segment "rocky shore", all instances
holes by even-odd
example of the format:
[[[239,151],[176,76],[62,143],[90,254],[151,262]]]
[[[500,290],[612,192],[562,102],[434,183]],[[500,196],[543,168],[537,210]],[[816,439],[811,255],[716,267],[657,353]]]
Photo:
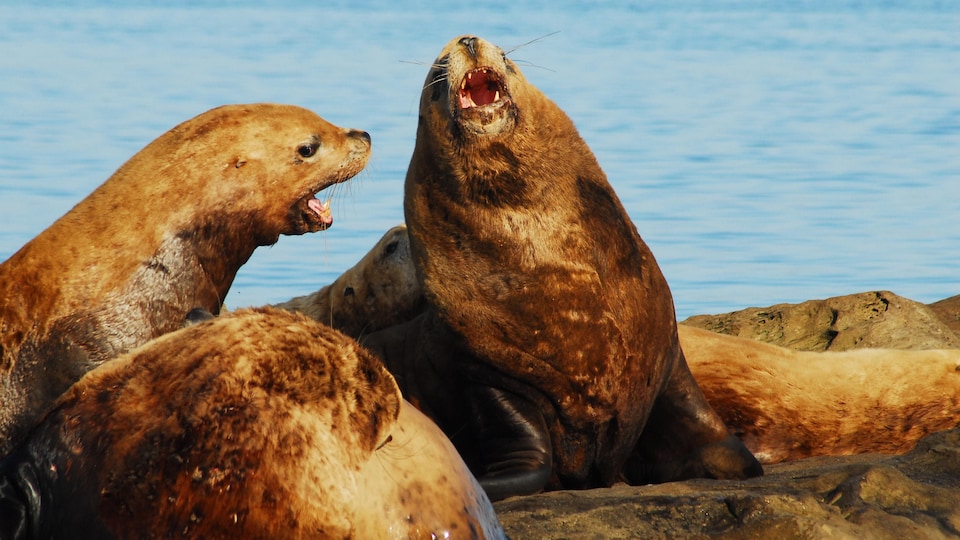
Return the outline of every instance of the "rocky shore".
[[[501,501],[494,505],[510,538],[578,539],[655,538],[792,539],[846,538],[857,539],[960,538],[960,428],[927,436],[912,451],[900,456],[873,454],[838,457],[820,457],[766,466],[765,477],[741,482],[698,480],[646,486],[616,485],[607,489],[553,492]],[[960,295],[927,306],[882,290],[796,304],[747,309],[730,314],[692,317],[682,323],[802,350],[847,350],[851,348],[880,347],[909,349],[960,348]]]

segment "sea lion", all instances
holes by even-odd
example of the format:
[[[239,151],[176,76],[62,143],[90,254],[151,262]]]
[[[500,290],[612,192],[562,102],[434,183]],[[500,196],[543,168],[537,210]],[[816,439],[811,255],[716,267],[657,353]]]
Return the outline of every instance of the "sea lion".
[[[304,316],[270,308],[241,309],[161,337],[86,374],[63,395],[23,444],[0,463],[0,538],[505,538],[492,506],[446,437],[431,421],[402,400],[398,387],[380,361],[347,337]]]
[[[678,341],[672,299],[666,281],[591,152],[565,113],[531,84],[497,46],[471,35],[449,41],[431,68],[422,91],[416,143],[405,181],[404,211],[415,268],[428,306],[399,345],[381,336],[364,341],[377,350],[415,350],[415,358],[386,359],[407,398],[422,407],[447,432],[492,499],[549,489],[603,487],[623,478],[634,483],[695,477],[742,478],[762,474],[761,466],[709,406],[687,368]],[[406,384],[413,379],[438,380],[438,384]]]
[[[362,131],[338,128],[308,110],[288,105],[256,104],[219,107],[178,125],[142,149],[89,196],[0,265],[0,455],[5,453],[51,402],[92,367],[182,325],[187,312],[196,307],[217,314],[237,272],[258,246],[274,244],[281,235],[295,235],[326,229],[332,223],[329,206],[313,197],[323,188],[348,179],[364,168],[370,151],[370,136]]]
[[[925,350],[861,349],[838,352],[797,351],[753,340],[720,334],[682,324],[679,328],[680,341],[691,370],[711,405],[762,463],[774,463],[821,455],[846,455],[866,453],[900,454],[911,450],[921,438],[931,433],[960,426],[960,350]]]
[[[423,309],[423,298],[411,260],[406,226],[401,224],[390,229],[364,257],[330,284],[310,294],[293,298],[274,307],[301,312],[355,338],[409,320]]]

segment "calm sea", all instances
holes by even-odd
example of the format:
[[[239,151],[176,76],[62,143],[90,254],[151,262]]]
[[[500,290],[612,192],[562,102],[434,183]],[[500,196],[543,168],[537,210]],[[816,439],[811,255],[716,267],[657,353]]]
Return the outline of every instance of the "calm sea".
[[[268,101],[304,105],[336,124],[368,130],[375,146],[367,171],[333,192],[335,225],[328,232],[282,239],[275,247],[260,248],[238,276],[226,303],[231,307],[277,302],[318,289],[355,263],[389,227],[402,221],[402,182],[414,141],[418,96],[429,63],[451,37],[470,32],[510,48],[541,38],[510,53],[531,80],[568,112],[595,153],[672,285],[679,317],[885,288],[928,303],[960,292],[960,2],[733,1],[587,2],[439,2],[435,8],[401,2],[168,2],[0,3],[0,261],[6,258],[78,202],[138,150],[175,124],[220,104]]]

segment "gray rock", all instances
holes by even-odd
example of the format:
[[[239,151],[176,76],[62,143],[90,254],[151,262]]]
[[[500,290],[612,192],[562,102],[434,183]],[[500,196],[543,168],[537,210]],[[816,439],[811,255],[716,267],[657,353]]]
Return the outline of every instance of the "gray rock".
[[[960,335],[929,307],[887,291],[874,291],[805,302],[798,304],[780,304],[765,308],[751,308],[720,315],[699,315],[688,318],[681,323],[717,332],[761,341],[798,350],[815,351],[839,351],[858,348],[931,349],[943,348],[960,349]],[[947,312],[951,306],[943,304],[943,311]]]

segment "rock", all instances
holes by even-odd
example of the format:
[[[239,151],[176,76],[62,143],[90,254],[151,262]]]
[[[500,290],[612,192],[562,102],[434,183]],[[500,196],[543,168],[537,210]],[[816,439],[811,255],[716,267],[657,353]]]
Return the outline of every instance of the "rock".
[[[894,457],[872,454],[844,457],[819,457],[768,466],[766,476],[746,481],[695,480],[665,484],[633,487],[621,484],[610,488],[585,491],[559,491],[501,501],[494,506],[510,538],[721,538],[725,539],[890,538],[956,538],[960,533],[960,430],[950,430],[927,436],[910,453]]]
[[[960,294],[928,305],[935,315],[937,315],[946,326],[950,328],[960,336]]]
[[[945,304],[935,308],[901,297],[888,291],[875,291],[804,302],[799,304],[780,304],[765,308],[751,308],[720,315],[699,315],[688,318],[681,323],[721,333],[758,340],[798,350],[815,351],[839,351],[858,348],[933,349],[960,349],[960,333],[953,328],[960,327],[960,320],[956,319],[960,306],[960,297],[944,300]],[[942,318],[951,311],[954,315],[954,327],[949,326]]]

